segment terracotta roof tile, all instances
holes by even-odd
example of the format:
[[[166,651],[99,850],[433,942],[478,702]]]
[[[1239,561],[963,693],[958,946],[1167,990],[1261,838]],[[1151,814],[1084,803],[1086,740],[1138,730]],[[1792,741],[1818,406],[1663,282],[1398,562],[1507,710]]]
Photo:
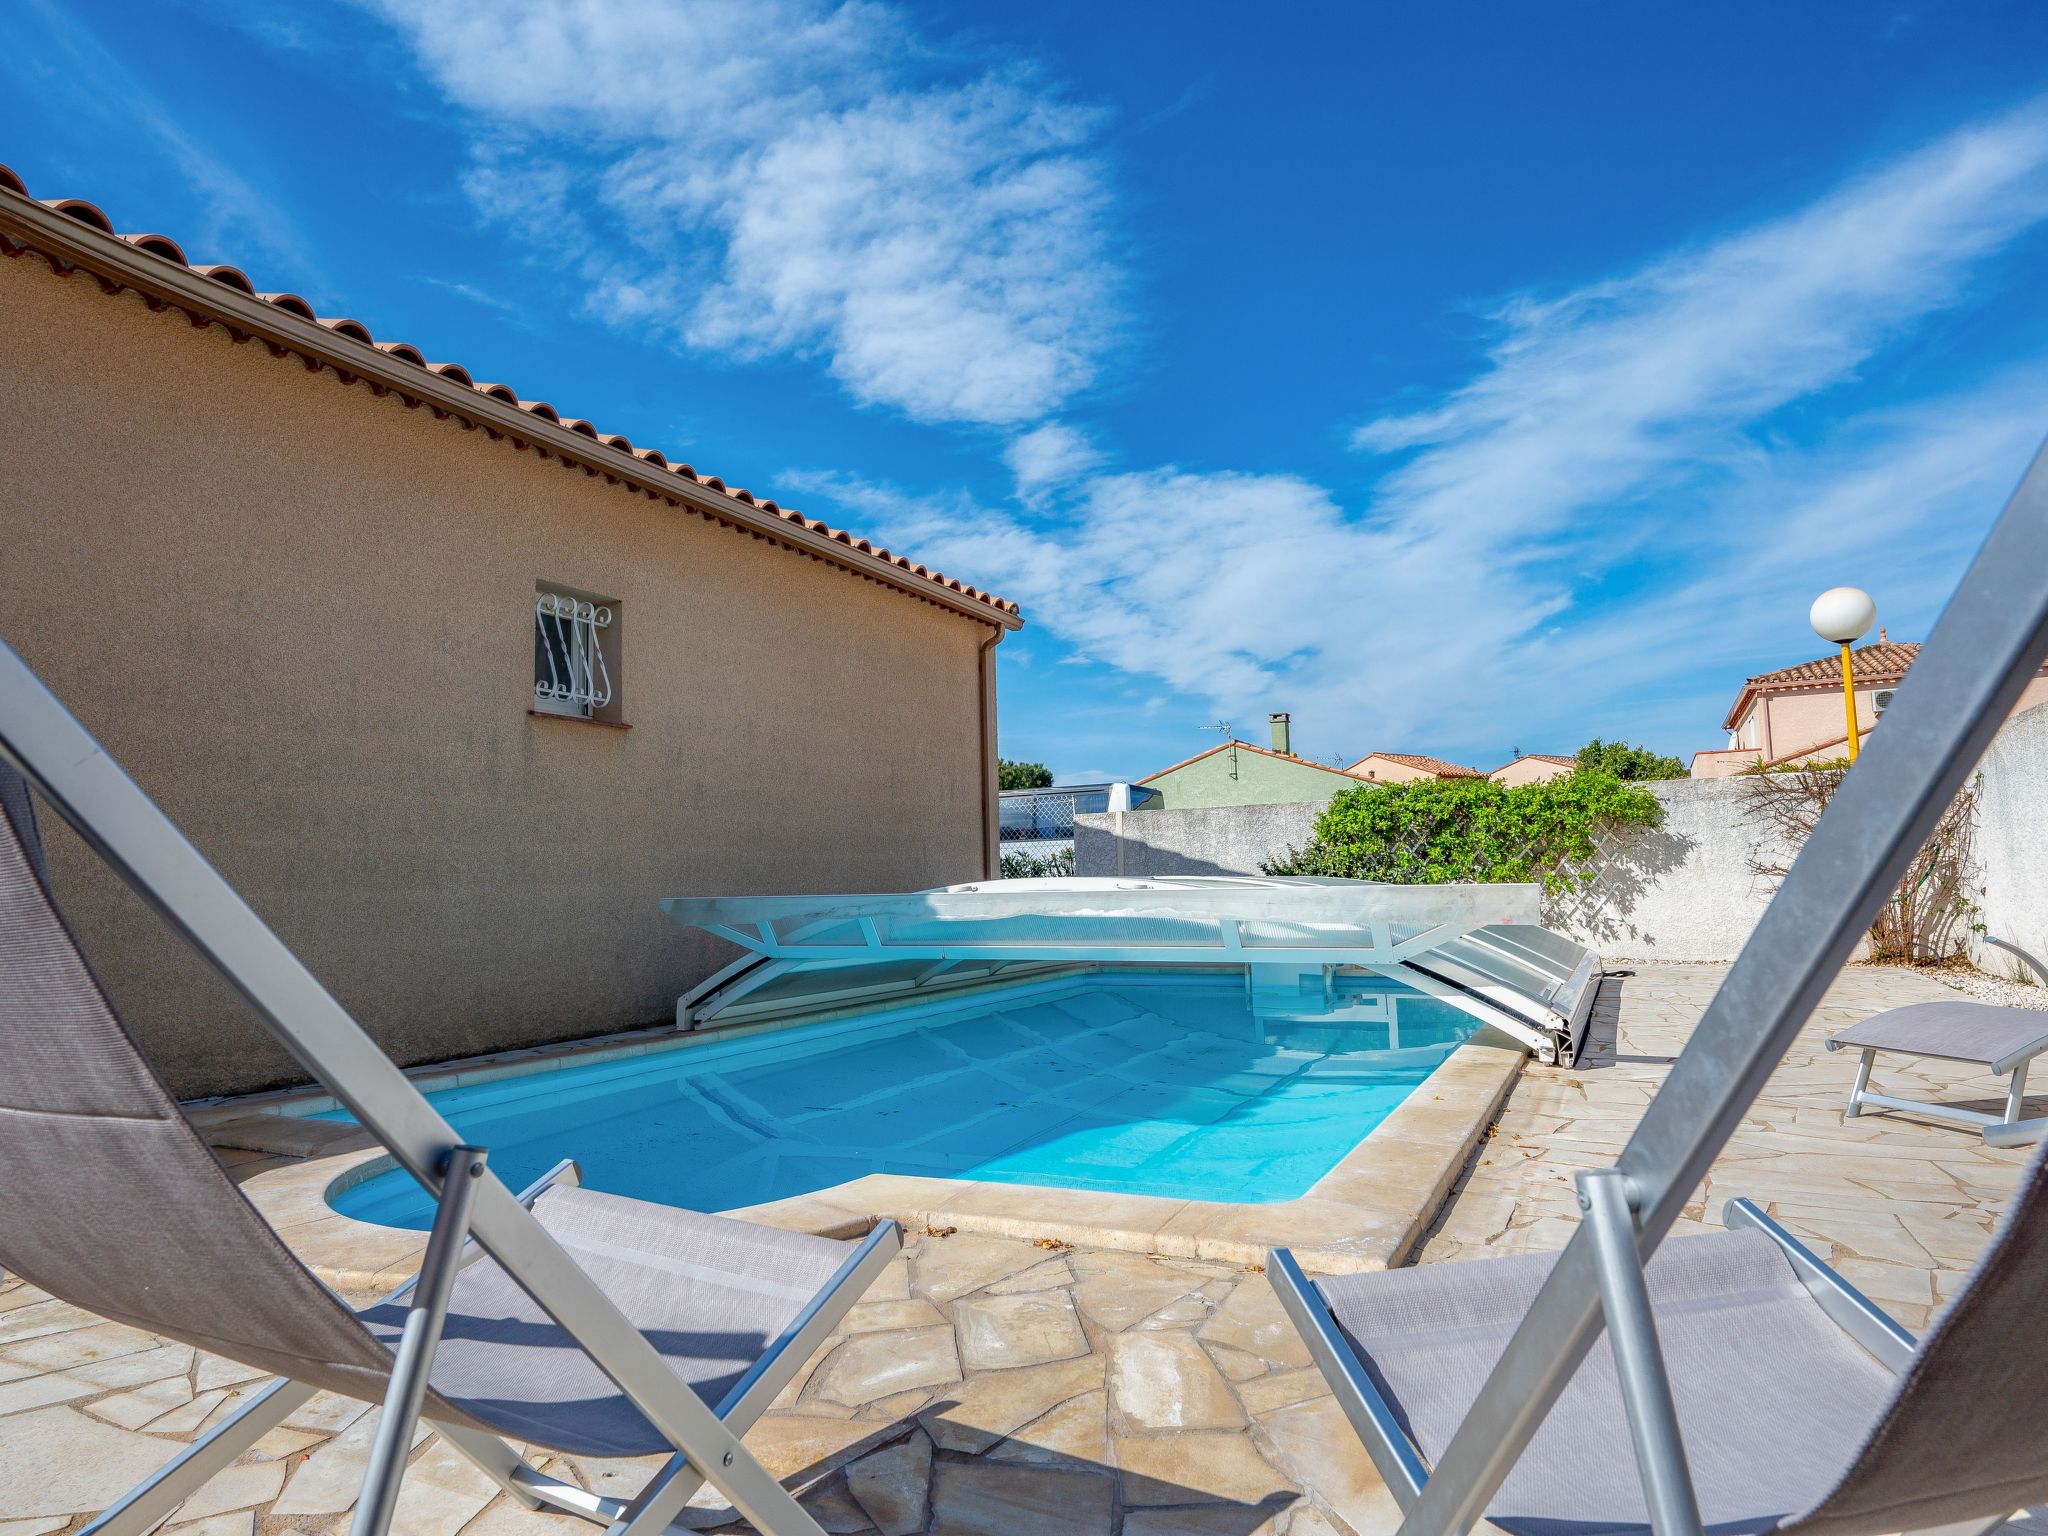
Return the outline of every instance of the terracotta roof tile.
[[[1723,722],[1723,729],[1734,730],[1758,694],[1776,689],[1841,684],[1840,661],[1838,652],[1788,667],[1748,677]],[[1852,649],[1852,676],[1857,683],[1893,683],[1902,680],[1918,652],[1920,643],[1883,640]]]
[[[223,264],[195,265],[190,268],[199,274],[252,297],[257,296],[257,290],[248,276],[237,267]],[[355,322],[333,322],[324,321],[318,322],[336,329],[342,324],[355,325]],[[367,342],[371,339],[367,330],[358,327],[361,333],[359,338]]]
[[[115,234],[114,228],[107,216],[95,205],[81,199],[41,199],[44,206],[74,218],[109,235]],[[23,186],[9,170],[8,179],[17,187]],[[24,186],[23,195],[27,192]]]
[[[1354,773],[1369,758],[1380,758],[1448,778],[1470,777],[1477,778],[1485,776],[1479,770],[1425,755],[1378,751],[1369,753],[1344,771]]]
[[[1859,681],[1892,681],[1903,677],[1915,658],[1920,647],[1919,643],[1882,641],[1858,647],[1851,651],[1853,677]],[[1840,661],[1838,653],[1751,677],[1746,681],[1753,685],[1796,685],[1814,683],[1840,683]]]
[[[140,233],[120,236],[124,241],[150,253],[184,265],[190,265],[181,246],[166,236],[150,233]]]
[[[310,303],[297,294],[290,293],[268,292],[255,295],[261,300],[275,307],[294,314],[303,319],[317,323],[318,317]]]
[[[406,342],[378,342],[368,328],[354,319],[321,316],[303,297],[287,292],[261,292],[241,269],[226,265],[194,265],[176,239],[156,233],[121,235],[101,208],[80,198],[42,199],[43,205],[152,256],[180,266],[290,314],[464,386],[550,422],[562,424],[639,461],[761,509],[862,552],[866,552],[910,574],[1011,616],[1020,612],[1015,603],[943,575],[829,525],[740,490],[728,490],[720,477],[703,475],[688,463],[674,462],[655,449],[636,449],[627,437],[603,433],[582,419],[563,420],[551,405],[539,400],[524,400],[508,385],[476,382],[465,368],[452,362],[426,362],[423,352]],[[31,198],[25,182],[9,167],[0,163],[0,193]],[[0,246],[12,255],[18,247],[0,239]]]

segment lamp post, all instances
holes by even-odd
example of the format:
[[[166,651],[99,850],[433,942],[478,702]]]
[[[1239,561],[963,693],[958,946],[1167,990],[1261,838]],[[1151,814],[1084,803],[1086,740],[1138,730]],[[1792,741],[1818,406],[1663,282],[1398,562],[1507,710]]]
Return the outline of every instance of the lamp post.
[[[1810,625],[1820,637],[1840,646],[1848,757],[1853,764],[1860,750],[1852,668],[1852,644],[1869,631],[1876,618],[1875,602],[1868,593],[1858,588],[1843,586],[1826,590],[1812,604],[1809,615]]]

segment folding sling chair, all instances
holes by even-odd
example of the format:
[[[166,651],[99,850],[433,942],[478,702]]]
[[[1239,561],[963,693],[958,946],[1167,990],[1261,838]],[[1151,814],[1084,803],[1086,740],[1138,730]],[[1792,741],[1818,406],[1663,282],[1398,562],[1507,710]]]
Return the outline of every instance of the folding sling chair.
[[[1830,1037],[1825,1043],[1829,1051],[1856,1050],[1860,1055],[1845,1114],[1856,1118],[1868,1104],[1976,1127],[1993,1144],[2010,1145],[2039,1139],[2048,1121],[2021,1122],[2030,1062],[2048,1049],[2048,1011],[2024,1010],[1958,999],[1914,1003],[1880,1013]],[[1995,1115],[1957,1106],[1899,1098],[1869,1091],[1869,1080],[1875,1056],[1881,1052],[1926,1056],[1982,1065],[1994,1076],[2007,1076],[2004,1112]],[[2048,976],[2038,960],[2011,942],[1987,935],[1984,941],[2018,956],[2038,976]]]
[[[761,1531],[787,1536],[820,1528],[739,1439],[902,1247],[898,1228],[883,1221],[862,1241],[840,1242],[583,1190],[567,1162],[516,1197],[429,1103],[4,644],[0,649],[0,1263],[82,1309],[275,1373],[279,1379],[85,1528],[89,1536],[140,1536],[320,1389],[384,1404],[352,1526],[356,1536],[382,1536],[392,1514],[416,1422],[422,1417],[520,1503],[581,1514],[623,1536],[659,1534],[707,1480]],[[144,1059],[97,986],[55,908],[28,798],[10,760],[97,851],[241,993],[276,1037],[438,1200],[417,1281],[358,1313],[303,1267],[231,1180]],[[669,1458],[631,1502],[599,1496],[536,1471],[507,1445],[506,1436],[563,1452],[608,1457],[664,1454]]]
[[[1485,1516],[1527,1535],[1809,1531],[1835,1536],[1938,1530],[1958,1536],[1994,1529],[2022,1506],[2048,1498],[2048,1440],[2037,1414],[2048,1387],[2048,1189],[2037,1157],[1994,1244],[1922,1347],[1752,1208],[1736,1203],[1726,1232],[1659,1245],[2048,651],[2048,451],[2031,464],[1858,764],[1850,771],[1614,1166],[1578,1175],[1582,1221],[1555,1257],[1464,1262],[1310,1283],[1284,1249],[1267,1262],[1282,1300],[1405,1512],[1401,1536],[1460,1536]],[[1625,1422],[1635,1455],[1629,1469],[1616,1443]]]

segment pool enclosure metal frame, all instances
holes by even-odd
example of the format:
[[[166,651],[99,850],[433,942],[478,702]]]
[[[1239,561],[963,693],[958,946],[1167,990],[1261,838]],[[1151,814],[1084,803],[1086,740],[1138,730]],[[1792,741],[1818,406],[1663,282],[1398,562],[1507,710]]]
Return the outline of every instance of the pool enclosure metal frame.
[[[516,1196],[487,1165],[478,1161],[435,1270],[458,1267],[472,1249],[489,1254],[623,1393],[675,1450],[631,1502],[602,1496],[537,1471],[497,1434],[436,1423],[445,1438],[524,1507],[550,1506],[609,1527],[610,1536],[657,1536],[707,1481],[758,1529],[779,1536],[819,1536],[820,1526],[740,1439],[902,1245],[896,1223],[881,1221],[716,1406],[703,1400],[537,1218],[529,1206],[551,1180],[574,1176],[567,1163]],[[107,865],[234,988],[269,1032],[440,1203],[450,1174],[468,1171],[474,1150],[9,646],[0,641],[0,750]],[[87,1525],[81,1536],[143,1536],[184,1498],[312,1396],[310,1386],[282,1378]],[[431,1363],[429,1350],[395,1357],[388,1401],[402,1407]],[[372,1462],[371,1473],[395,1482],[406,1466],[401,1451]],[[365,1485],[370,1516],[387,1515],[394,1489]],[[450,1265],[444,1250],[459,1240],[459,1257]],[[424,1270],[415,1285],[437,1279]]]
[[[796,974],[844,973],[843,984],[806,998],[805,1007],[919,993],[956,978],[962,965],[988,966],[967,979],[978,983],[1050,966],[1242,966],[1253,986],[1320,974],[1326,990],[1335,972],[1347,968],[1376,973],[1443,1001],[1505,1032],[1545,1061],[1569,1060],[1589,1015],[1599,973],[1598,955],[1545,934],[1570,950],[1569,964],[1517,935],[1538,933],[1539,888],[1528,884],[1404,886],[1357,881],[1265,877],[1187,876],[1140,879],[1033,879],[976,883],[909,894],[671,898],[661,904],[673,923],[700,928],[749,951],[678,999],[678,1027],[699,1028],[769,984]],[[1097,942],[1030,926],[1078,920],[1114,925],[1114,937]],[[863,985],[862,974],[882,962],[923,962],[910,979]]]
[[[1462,1536],[1478,1521],[1604,1327],[1610,1329],[1655,1536],[1700,1536],[1677,1420],[1667,1412],[1670,1396],[1648,1311],[1634,1304],[1643,1264],[1654,1252],[1970,773],[2048,651],[2048,449],[2036,456],[1954,594],[1864,753],[1843,781],[1613,1167],[1595,1171],[1581,1183],[1587,1219],[1578,1224],[1434,1469],[1384,1435],[1365,1432],[1405,1509],[1400,1536]],[[1836,1293],[1828,1304],[1836,1320],[1877,1311],[1841,1283],[1818,1280],[1794,1260],[1804,1282]],[[1859,1318],[1879,1358],[1910,1341],[1879,1314]],[[1347,1408],[1370,1425],[1386,1405],[1369,1383],[1353,1381]],[[1306,1289],[1306,1278],[1282,1270],[1282,1293]],[[1759,1225],[1752,1211],[1737,1210],[1737,1221]]]

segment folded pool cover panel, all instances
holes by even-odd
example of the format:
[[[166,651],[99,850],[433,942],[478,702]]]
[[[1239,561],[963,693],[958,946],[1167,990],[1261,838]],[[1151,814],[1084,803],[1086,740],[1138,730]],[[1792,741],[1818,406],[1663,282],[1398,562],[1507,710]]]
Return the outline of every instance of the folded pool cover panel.
[[[1053,878],[995,881],[892,894],[670,898],[661,904],[672,922],[713,933],[748,952],[679,1000],[678,1024],[687,1028],[878,1004],[1075,965],[1242,967],[1255,998],[1334,996],[1341,973],[1372,972],[1437,997],[1513,1036],[1544,1061],[1571,1064],[1582,1048],[1601,969],[1596,953],[1539,925],[1539,888],[1532,884],[1393,885],[1351,880],[1286,877],[1188,876],[1143,879]]]

